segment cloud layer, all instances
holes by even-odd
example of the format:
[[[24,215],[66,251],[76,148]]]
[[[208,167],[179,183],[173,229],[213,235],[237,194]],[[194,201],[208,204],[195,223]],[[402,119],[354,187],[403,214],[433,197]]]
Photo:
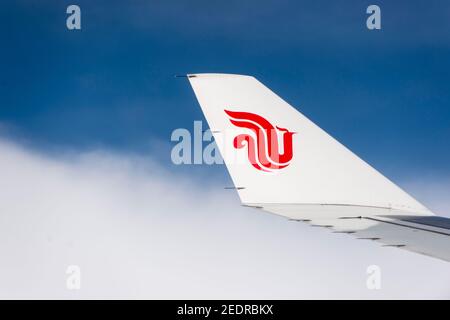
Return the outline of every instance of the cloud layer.
[[[333,234],[252,209],[240,207],[235,192],[224,190],[221,183],[169,172],[147,157],[114,154],[102,151],[80,153],[74,152],[53,156],[31,151],[5,140],[0,141],[0,298],[261,298],[450,298],[450,268],[448,263],[396,249],[390,249],[342,235]],[[437,185],[411,182],[415,194],[429,200],[431,208],[450,208],[445,192],[450,183],[438,180]],[[382,273],[382,290],[368,290],[366,268],[373,264],[379,265]],[[66,289],[66,270],[69,265],[78,265],[81,269],[81,290]]]

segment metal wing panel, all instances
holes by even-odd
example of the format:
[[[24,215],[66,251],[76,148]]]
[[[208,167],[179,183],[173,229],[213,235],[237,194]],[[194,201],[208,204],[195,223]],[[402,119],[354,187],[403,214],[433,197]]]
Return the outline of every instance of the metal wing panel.
[[[351,235],[358,239],[378,242],[384,246],[399,248],[450,262],[450,219],[445,217],[433,216],[408,215],[407,213],[400,214],[381,208],[350,207],[346,209],[341,206],[301,205],[260,205],[258,208],[287,217],[291,220],[306,222],[312,226],[325,228],[335,233],[342,233]]]

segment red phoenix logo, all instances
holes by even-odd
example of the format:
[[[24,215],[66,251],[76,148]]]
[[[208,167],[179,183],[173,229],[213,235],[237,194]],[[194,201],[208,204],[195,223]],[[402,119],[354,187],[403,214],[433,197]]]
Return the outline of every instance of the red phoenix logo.
[[[239,112],[224,110],[226,114],[230,117],[230,121],[234,126],[251,130],[255,135],[245,134],[239,134],[234,139],[233,144],[236,149],[244,148],[247,144],[248,154],[248,158],[251,163],[256,169],[267,172],[271,172],[275,170],[284,168],[288,166],[293,156],[293,135],[296,133],[273,125],[263,117],[253,113],[245,112]],[[279,142],[279,137],[282,142],[283,149],[283,153],[280,153]]]

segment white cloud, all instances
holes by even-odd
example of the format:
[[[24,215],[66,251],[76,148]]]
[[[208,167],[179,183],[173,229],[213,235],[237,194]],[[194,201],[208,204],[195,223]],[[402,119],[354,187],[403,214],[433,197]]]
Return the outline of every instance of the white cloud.
[[[0,298],[299,298],[450,298],[450,280],[449,263],[396,249],[382,248],[375,244],[333,234],[252,209],[240,207],[237,196],[214,181],[204,181],[170,173],[146,157],[126,156],[104,152],[74,153],[52,156],[29,151],[13,143],[0,140]],[[373,264],[380,265],[382,273],[382,290],[370,291],[366,288],[366,267]],[[81,268],[81,291],[66,290],[66,267],[78,264]],[[434,206],[448,207],[448,200],[442,192],[442,199],[433,198]],[[440,194],[416,184],[415,194]],[[449,184],[442,183],[442,188],[447,189]]]

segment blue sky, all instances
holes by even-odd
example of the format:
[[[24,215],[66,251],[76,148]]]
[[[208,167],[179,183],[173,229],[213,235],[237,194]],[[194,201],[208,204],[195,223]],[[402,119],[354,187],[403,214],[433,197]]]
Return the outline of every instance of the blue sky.
[[[221,72],[252,74],[356,153],[395,180],[411,176],[448,175],[450,126],[450,3],[445,1],[313,1],[131,1],[12,1],[1,3],[0,32],[2,41],[0,83],[0,133],[42,150],[104,148],[134,153],[151,154],[170,167],[170,134],[176,127],[192,128],[192,121],[203,118],[192,91],[186,79],[174,79],[175,74],[203,72]],[[68,31],[65,25],[66,7],[73,3],[79,4],[82,12],[82,31]],[[366,9],[369,4],[378,4],[382,11],[382,31],[370,31],[365,27]]]

